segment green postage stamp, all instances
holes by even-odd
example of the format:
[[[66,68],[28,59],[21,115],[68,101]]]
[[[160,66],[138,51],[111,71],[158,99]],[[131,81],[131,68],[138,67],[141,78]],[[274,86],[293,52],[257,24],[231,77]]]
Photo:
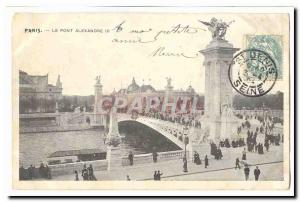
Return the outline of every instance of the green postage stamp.
[[[257,49],[266,52],[274,61],[276,65],[278,74],[278,79],[282,79],[282,75],[283,55],[283,43],[282,36],[280,35],[246,35],[246,45],[247,49]]]

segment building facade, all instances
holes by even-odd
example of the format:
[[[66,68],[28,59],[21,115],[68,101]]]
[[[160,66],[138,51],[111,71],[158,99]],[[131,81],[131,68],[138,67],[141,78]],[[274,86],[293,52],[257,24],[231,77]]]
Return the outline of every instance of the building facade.
[[[158,90],[154,88],[151,84],[145,84],[139,85],[135,80],[135,78],[133,78],[131,83],[127,88],[123,88],[117,91],[115,90],[112,92],[110,96],[115,97],[122,97],[126,98],[127,102],[127,106],[130,106],[134,99],[139,98],[137,97],[142,97],[143,101],[142,104],[144,110],[146,107],[146,98],[149,97],[157,97],[159,98],[161,103],[159,111],[160,109],[161,111],[162,103],[165,101],[169,103],[174,103],[176,98],[177,103],[178,107],[182,102],[179,98],[187,97],[191,99],[190,100],[187,104],[189,104],[191,109],[191,103],[193,99],[197,98],[197,104],[198,109],[203,109],[203,100],[198,99],[201,96],[195,92],[194,88],[190,85],[188,86],[186,90],[182,89],[174,89],[171,83],[171,78],[167,78],[167,84],[164,89],[160,89]],[[126,108],[125,111],[127,110]]]
[[[56,85],[48,84],[48,75],[30,75],[25,72],[20,70],[19,73],[19,114],[34,113],[52,113],[56,111],[58,101],[62,98],[62,84],[60,80],[60,76],[58,74]]]

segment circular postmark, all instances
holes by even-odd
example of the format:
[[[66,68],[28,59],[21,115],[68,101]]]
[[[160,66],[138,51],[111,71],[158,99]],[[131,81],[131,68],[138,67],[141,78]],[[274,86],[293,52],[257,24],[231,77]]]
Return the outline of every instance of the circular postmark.
[[[231,84],[234,89],[239,93],[245,96],[251,97],[255,97],[262,96],[269,92],[273,87],[277,79],[278,74],[275,62],[267,53],[261,50],[255,49],[246,49],[237,54],[232,60],[229,67],[228,72],[228,76]]]

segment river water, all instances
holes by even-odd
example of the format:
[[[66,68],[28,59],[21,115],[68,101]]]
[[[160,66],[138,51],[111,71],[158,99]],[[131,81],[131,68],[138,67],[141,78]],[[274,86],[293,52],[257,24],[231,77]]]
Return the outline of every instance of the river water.
[[[93,149],[98,148],[106,150],[103,139],[103,132],[98,130],[85,130],[81,131],[54,132],[40,133],[32,133],[20,134],[20,166],[28,167],[32,164],[37,166],[42,162],[46,162],[49,155],[54,152],[64,150]],[[128,155],[129,151],[133,151],[134,154],[140,154],[152,152],[154,150],[159,152],[162,151],[169,151],[178,150],[179,148],[161,135],[149,128],[140,124],[127,123],[125,122],[119,125],[119,131],[121,135],[125,137],[121,146],[124,156]]]

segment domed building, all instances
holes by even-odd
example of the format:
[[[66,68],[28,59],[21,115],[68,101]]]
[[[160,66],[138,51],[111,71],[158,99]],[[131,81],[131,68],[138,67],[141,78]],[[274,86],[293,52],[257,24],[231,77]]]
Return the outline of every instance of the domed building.
[[[195,94],[195,92],[194,88],[190,85],[189,85],[186,91],[187,92],[191,94]]]
[[[142,85],[140,88],[140,92],[143,93],[154,93],[155,91],[155,89],[150,85]]]
[[[142,84],[140,87],[137,83],[134,77],[133,78],[131,84],[126,88],[122,88],[117,91],[117,92],[114,90],[111,95],[114,96],[119,96],[126,97],[126,98],[128,102],[128,106],[135,98],[140,97],[142,97],[145,104],[146,100],[146,97],[150,96],[154,97],[158,97],[162,100],[167,96],[172,96],[169,98],[176,98],[184,96],[187,97],[194,98],[194,96],[200,97],[199,96],[191,85],[188,86],[186,90],[182,89],[173,89],[173,86],[171,86],[171,82],[168,82],[168,84],[166,88],[157,90],[152,85],[148,84]]]
[[[126,92],[127,94],[136,93],[140,92],[140,86],[137,84],[136,83],[135,79],[133,76],[132,82],[127,88]]]

